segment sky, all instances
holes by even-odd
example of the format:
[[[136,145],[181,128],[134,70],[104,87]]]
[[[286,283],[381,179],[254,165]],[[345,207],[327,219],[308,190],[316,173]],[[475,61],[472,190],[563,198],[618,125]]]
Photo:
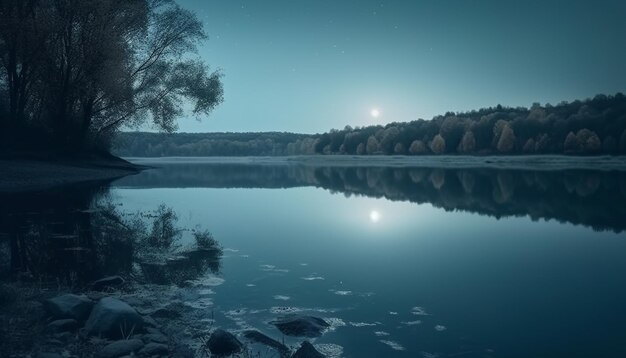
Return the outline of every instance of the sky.
[[[179,122],[180,132],[219,132],[278,131],[317,133],[347,125],[358,126],[425,119],[450,111],[464,111],[501,104],[507,106],[530,106],[534,102],[555,104],[561,102],[626,91],[626,0],[515,1],[501,0],[309,0],[178,0],[179,5],[196,12],[210,38],[201,44],[198,54],[208,65],[223,72],[224,102],[207,118],[197,122],[192,116]],[[378,116],[371,116],[374,109],[380,111]]]

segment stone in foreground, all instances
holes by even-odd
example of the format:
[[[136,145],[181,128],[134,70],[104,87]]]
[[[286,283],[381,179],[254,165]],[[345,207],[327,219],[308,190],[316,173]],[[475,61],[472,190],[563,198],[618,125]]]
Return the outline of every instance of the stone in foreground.
[[[109,276],[111,277],[106,277],[93,282],[92,287],[93,290],[97,291],[101,291],[107,289],[107,288],[121,285],[125,282],[123,278],[119,276]]]
[[[221,329],[216,329],[211,335],[207,343],[207,346],[211,354],[221,357],[229,356],[241,352],[243,348],[243,344],[232,334],[226,331]]]
[[[143,331],[143,326],[144,322],[142,318],[135,309],[124,302],[111,297],[105,297],[98,302],[93,309],[85,325],[85,329],[89,335],[102,336],[114,339],[124,338],[132,333],[138,333]]]
[[[161,355],[167,355],[169,350],[167,345],[158,343],[151,342],[151,343],[146,344],[145,347],[140,350],[140,355],[143,356],[149,357]]]
[[[309,342],[308,341],[304,341],[301,345],[301,346],[292,357],[293,358],[325,358],[325,356],[315,349],[313,345]]]
[[[43,306],[46,312],[55,319],[74,319],[78,321],[83,321],[88,317],[94,303],[85,296],[80,296],[72,294],[65,294],[44,301]]]
[[[283,355],[289,352],[289,348],[283,344],[276,340],[256,330],[248,330],[244,332],[244,336],[251,341],[260,344],[270,347],[274,349]]]
[[[284,335],[299,337],[308,337],[312,338],[321,336],[330,325],[325,321],[323,319],[311,316],[289,315],[274,321],[270,322],[278,328]]]
[[[65,332],[69,331],[73,331],[78,328],[78,322],[74,319],[60,319],[62,320],[57,320],[53,321],[48,324],[48,330],[55,333]]]

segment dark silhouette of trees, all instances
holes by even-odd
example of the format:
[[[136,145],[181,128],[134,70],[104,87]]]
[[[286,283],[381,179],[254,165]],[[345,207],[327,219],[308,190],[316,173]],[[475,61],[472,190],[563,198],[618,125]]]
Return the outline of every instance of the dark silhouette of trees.
[[[181,134],[120,133],[115,145],[115,151],[118,155],[131,156],[210,156],[303,155],[317,154],[338,155],[431,155],[451,154],[472,155],[529,155],[552,154],[585,155],[611,155],[626,154],[626,96],[620,93],[613,96],[598,95],[592,99],[541,106],[536,103],[530,108],[508,108],[500,106],[462,113],[451,113],[428,120],[418,120],[404,123],[396,122],[383,126],[355,127],[346,126],[343,130],[334,129],[326,133],[311,135],[288,133],[214,133]]]
[[[193,115],[201,116],[208,115],[215,106],[222,101],[222,88],[219,72],[210,72],[206,64],[190,56],[196,49],[198,43],[206,38],[201,23],[192,12],[183,9],[170,0],[5,0],[0,3],[0,124],[5,135],[5,145],[26,140],[25,146],[37,144],[37,139],[29,137],[35,133],[60,149],[75,150],[106,148],[112,137],[122,128],[133,127],[148,121],[157,129],[170,132],[176,128],[176,118],[183,114],[183,103],[191,103]]]

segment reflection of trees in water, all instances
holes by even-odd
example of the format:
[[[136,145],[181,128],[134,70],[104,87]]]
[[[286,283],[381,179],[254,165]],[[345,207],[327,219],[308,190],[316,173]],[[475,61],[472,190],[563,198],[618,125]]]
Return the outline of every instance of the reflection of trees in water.
[[[349,195],[361,195],[421,203],[428,203],[446,210],[463,210],[498,217],[527,215],[534,219],[550,219],[593,227],[598,230],[611,230],[620,232],[626,229],[626,172],[582,170],[545,171],[537,170],[512,170],[485,168],[452,169],[448,168],[356,167],[293,165],[207,164],[173,164],[135,176],[121,179],[124,186],[153,187],[209,187],[228,188],[239,187],[280,188],[304,186],[314,186]]]
[[[599,230],[613,230],[618,232],[626,229],[626,194],[626,173],[583,171],[564,171],[560,172],[480,169],[378,168],[332,168],[332,174],[326,169],[306,168],[314,172],[310,183],[337,192],[429,204],[448,210],[462,210],[499,217],[527,215],[534,219],[551,219],[589,226]]]
[[[21,278],[61,284],[71,286],[82,285],[104,276],[117,275],[159,283],[182,283],[210,272],[219,273],[222,249],[208,231],[186,230],[179,227],[176,214],[172,209],[162,205],[153,211],[133,213],[125,213],[104,194],[92,188],[75,189],[50,192],[7,195],[0,209],[0,237],[2,261],[11,263],[6,268]],[[180,242],[185,233],[196,239],[192,245],[183,246]],[[159,267],[157,275],[154,267]]]

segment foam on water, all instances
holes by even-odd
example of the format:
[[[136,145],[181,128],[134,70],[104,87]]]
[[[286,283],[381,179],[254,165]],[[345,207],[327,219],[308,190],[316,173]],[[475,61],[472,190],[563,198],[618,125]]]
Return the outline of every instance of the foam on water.
[[[302,277],[300,278],[303,280],[309,281],[320,280],[325,280],[324,277],[320,276],[316,276],[310,275],[312,276]]]
[[[416,306],[411,309],[411,314],[421,316],[425,316],[429,315],[424,308],[419,306]]]
[[[343,347],[339,345],[335,344],[315,344],[314,347],[327,358],[338,358],[342,356],[343,354]]]
[[[375,326],[379,324],[375,322],[374,323],[360,322],[349,322],[350,325],[356,327],[362,327]]]
[[[422,323],[422,321],[420,320],[415,320],[413,321],[406,321],[400,322],[403,324],[409,326],[418,325]]]
[[[380,342],[385,344],[392,348],[394,350],[400,351],[404,351],[405,349],[403,346],[398,343],[394,341],[388,340],[380,340]]]

